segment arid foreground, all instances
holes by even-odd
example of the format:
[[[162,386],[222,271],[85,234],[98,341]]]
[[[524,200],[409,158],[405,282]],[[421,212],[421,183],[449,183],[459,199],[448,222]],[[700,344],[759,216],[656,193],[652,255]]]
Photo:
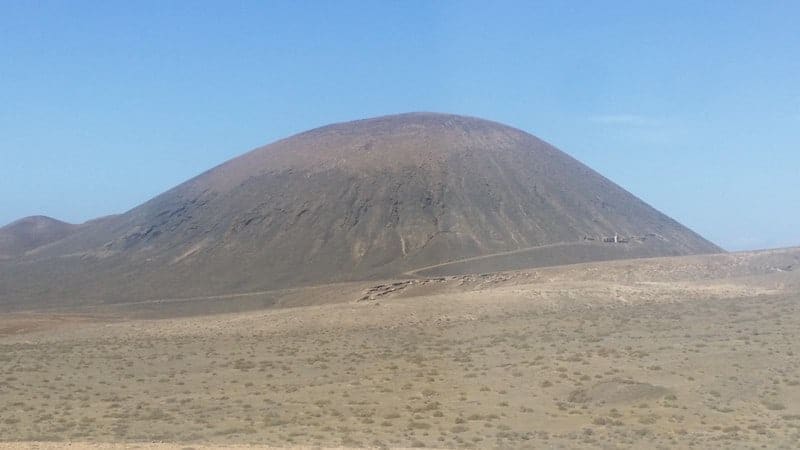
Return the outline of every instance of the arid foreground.
[[[137,318],[137,307],[66,314],[50,312],[3,315],[0,322],[0,446],[58,448],[66,441],[86,444],[164,442],[171,448],[240,445],[266,446],[496,448],[669,448],[796,448],[800,439],[800,249],[767,252],[609,262],[493,274],[320,287],[287,293],[286,308],[169,319]],[[167,302],[149,306],[146,316],[170,307]],[[215,302],[237,302],[225,296]]]

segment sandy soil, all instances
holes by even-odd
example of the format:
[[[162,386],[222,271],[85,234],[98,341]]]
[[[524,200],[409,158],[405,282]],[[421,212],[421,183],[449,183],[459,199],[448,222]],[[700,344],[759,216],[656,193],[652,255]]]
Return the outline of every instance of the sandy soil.
[[[321,286],[311,289],[302,306],[230,314],[150,320],[106,316],[6,315],[0,324],[0,448],[93,448],[226,448],[233,445],[271,447],[604,448],[796,448],[800,432],[800,249],[757,253],[613,262],[470,276],[399,280],[362,286],[332,286],[329,299]]]
[[[203,450],[245,449],[250,450],[256,449],[271,450],[342,450],[346,447],[293,446],[289,447],[260,446],[227,444],[225,445],[199,445],[195,444],[188,446],[183,444],[165,443],[102,443],[80,442],[0,442],[0,449],[15,449],[55,450],[66,448],[74,450],[94,450],[98,449],[119,450]],[[397,449],[400,450],[409,450],[407,449]]]

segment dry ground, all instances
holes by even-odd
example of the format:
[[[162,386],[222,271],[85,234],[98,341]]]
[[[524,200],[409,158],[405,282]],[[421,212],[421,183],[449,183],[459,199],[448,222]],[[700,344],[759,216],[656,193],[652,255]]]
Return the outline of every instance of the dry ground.
[[[208,316],[153,320],[46,314],[4,315],[0,321],[0,442],[0,447],[58,448],[68,441],[98,449],[111,441],[150,449],[158,446],[134,443],[163,441],[175,448],[241,445],[264,446],[498,448],[798,448],[800,428],[800,249],[756,253],[612,262],[483,275],[395,281],[372,286],[333,286],[329,298],[294,300],[307,306]],[[309,289],[309,296],[326,296],[324,287]]]

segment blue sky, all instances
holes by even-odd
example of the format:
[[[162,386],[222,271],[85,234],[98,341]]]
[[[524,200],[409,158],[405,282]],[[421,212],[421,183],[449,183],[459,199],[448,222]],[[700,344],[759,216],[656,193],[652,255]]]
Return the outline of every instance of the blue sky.
[[[800,2],[781,2],[478,2],[414,1],[350,2],[299,1],[283,2],[33,2],[11,1],[0,3],[0,225],[31,214],[44,214],[72,222],[124,211],[213,166],[253,148],[303,130],[333,122],[408,111],[442,111],[477,116],[513,125],[547,140],[612,179],[652,205],[729,250],[800,244]]]

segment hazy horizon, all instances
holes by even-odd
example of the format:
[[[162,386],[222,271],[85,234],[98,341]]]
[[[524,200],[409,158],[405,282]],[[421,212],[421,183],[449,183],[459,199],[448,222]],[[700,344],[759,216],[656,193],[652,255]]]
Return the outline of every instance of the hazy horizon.
[[[4,169],[0,186],[7,200],[0,212],[0,226],[29,215],[44,215],[75,223],[127,210],[212,167],[256,147],[325,124],[402,112],[433,111],[476,116],[514,126],[548,141],[698,233],[729,250],[800,245],[800,198],[795,187],[800,176],[800,61],[795,57],[800,40],[794,24],[800,5],[731,3],[720,4],[670,3],[659,6],[621,3],[574,7],[553,3],[506,3],[506,8],[461,2],[316,5],[314,9],[289,3],[266,7],[258,3],[216,4],[212,3],[111,5],[76,3],[7,4],[0,22],[0,153]]]

